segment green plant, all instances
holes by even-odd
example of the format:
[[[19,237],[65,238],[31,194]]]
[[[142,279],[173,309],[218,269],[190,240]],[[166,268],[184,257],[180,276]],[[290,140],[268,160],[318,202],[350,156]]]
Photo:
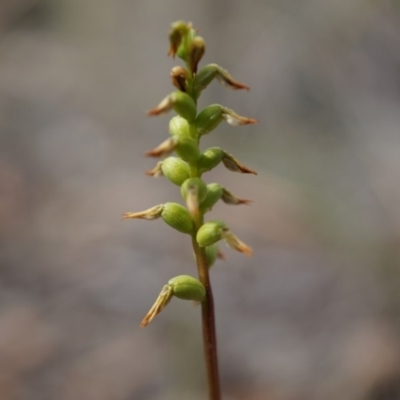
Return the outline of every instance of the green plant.
[[[229,246],[249,256],[252,254],[252,249],[237,238],[222,220],[204,221],[205,214],[220,200],[231,205],[248,204],[249,200],[238,198],[222,186],[216,183],[206,184],[202,179],[202,175],[222,162],[227,169],[235,172],[255,174],[257,173],[243,165],[231,155],[218,147],[212,147],[202,152],[199,147],[201,137],[215,129],[223,121],[235,126],[257,123],[255,119],[240,116],[232,110],[217,104],[210,105],[198,113],[197,101],[203,90],[215,79],[227,87],[234,89],[249,89],[249,87],[234,80],[228,72],[216,64],[209,64],[198,70],[198,65],[205,51],[205,43],[190,23],[179,21],[172,24],[169,35],[170,46],[168,54],[175,58],[175,54],[185,62],[186,68],[179,66],[172,68],[171,75],[172,83],[178,90],[168,95],[159,105],[148,112],[149,116],[156,116],[174,110],[178,115],[172,118],[169,124],[169,132],[171,136],[154,149],[146,153],[147,156],[162,157],[175,152],[178,157],[168,157],[158,163],[154,168],[146,173],[151,176],[165,176],[174,184],[180,186],[182,196],[186,203],[186,207],[176,203],[160,204],[142,212],[124,214],[123,219],[137,218],[150,220],[161,218],[170,226],[183,233],[190,235],[198,271],[198,279],[185,275],[178,276],[172,279],[163,288],[156,301],[141,323],[141,327],[145,327],[169,303],[173,296],[201,303],[202,313],[204,351],[205,356],[210,400],[221,400],[218,366],[213,295],[209,275],[209,269],[218,257],[222,257],[217,244],[220,240],[224,240]]]

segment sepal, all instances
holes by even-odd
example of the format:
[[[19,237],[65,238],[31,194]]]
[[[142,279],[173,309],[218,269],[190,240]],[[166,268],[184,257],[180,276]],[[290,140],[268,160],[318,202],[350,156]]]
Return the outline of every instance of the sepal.
[[[228,71],[220,67],[219,67],[216,75],[216,79],[217,79],[219,83],[229,88],[236,90],[244,89],[246,90],[250,90],[250,87],[244,84],[237,81],[230,75]]]
[[[225,167],[229,170],[234,172],[247,173],[257,175],[257,172],[247,167],[241,163],[229,153],[224,152],[223,154],[222,161]]]
[[[153,157],[160,157],[171,154],[176,148],[178,143],[178,140],[174,137],[170,137],[164,141],[159,145],[155,148],[144,153],[146,155],[144,156]]]
[[[227,228],[226,228],[222,230],[222,236],[223,240],[227,243],[227,245],[240,252],[243,253],[248,256],[252,256],[252,252],[253,252],[252,248],[247,245],[244,243],[235,235]]]
[[[146,315],[143,319],[140,325],[141,328],[145,327],[164,309],[168,304],[171,300],[173,296],[173,291],[171,285],[164,285],[160,293],[155,302]]]
[[[224,107],[218,104],[215,104],[208,106],[200,112],[197,116],[195,121],[196,129],[197,134],[201,136],[208,133],[212,131],[224,120],[223,113]]]
[[[164,175],[162,168],[163,161],[159,161],[153,169],[145,171],[146,175],[154,177],[159,177]]]
[[[222,113],[222,118],[229,124],[233,126],[239,126],[251,124],[254,124],[258,122],[256,119],[245,117],[238,114],[232,110],[224,107]]]
[[[123,214],[122,219],[139,219],[152,220],[160,218],[164,208],[164,204],[161,204],[141,212],[128,212]]]
[[[251,203],[251,200],[245,199],[241,199],[235,196],[229,191],[227,189],[223,188],[221,198],[224,203],[231,205],[235,205],[246,204],[246,205]]]

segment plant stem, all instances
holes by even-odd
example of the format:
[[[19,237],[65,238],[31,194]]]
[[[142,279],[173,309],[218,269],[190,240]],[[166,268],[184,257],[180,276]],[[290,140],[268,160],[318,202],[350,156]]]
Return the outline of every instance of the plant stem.
[[[199,246],[194,235],[192,242],[197,262],[199,279],[206,289],[206,299],[201,303],[202,311],[202,319],[203,341],[204,352],[206,365],[208,384],[209,400],[221,400],[221,396],[219,376],[217,352],[217,344],[215,322],[214,305],[212,289],[209,277],[208,265],[206,259],[205,250]]]
[[[205,249],[198,244],[196,238],[197,231],[204,224],[204,215],[199,210],[198,214],[194,216],[195,224],[195,232],[192,236],[192,243],[196,259],[199,280],[204,285],[206,292],[205,300],[201,303],[202,313],[202,321],[203,343],[206,370],[208,386],[209,400],[221,400],[221,394],[218,363],[217,343],[213,294],[209,274],[209,269],[206,257]],[[188,92],[197,106],[197,98],[193,92],[193,71],[191,70],[190,63],[187,63],[187,69],[190,75],[187,80],[188,86]],[[198,170],[196,163],[190,164],[190,173],[191,177],[202,178]],[[192,132],[196,132],[195,124],[191,124]],[[200,139],[195,133],[198,143]]]

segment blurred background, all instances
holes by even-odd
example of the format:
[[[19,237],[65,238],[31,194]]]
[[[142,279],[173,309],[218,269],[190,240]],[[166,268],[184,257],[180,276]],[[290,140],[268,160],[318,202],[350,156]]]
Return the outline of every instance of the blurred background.
[[[225,124],[204,139],[203,146],[220,146],[258,173],[258,177],[235,174],[219,167],[204,178],[221,183],[238,196],[255,200],[251,206],[216,205],[210,217],[224,218],[239,237],[255,249],[251,260],[226,248],[226,261],[213,266],[212,275],[216,305],[220,361],[224,400],[400,400],[400,6],[397,0],[268,0],[264,1],[104,0],[1,0],[0,9],[0,400],[173,400],[206,398],[199,311],[188,302],[175,301],[146,329],[139,329],[139,323],[168,279],[178,274],[195,274],[189,239],[160,222],[120,221],[122,212],[142,210],[166,201],[180,201],[179,190],[164,179],[152,179],[143,174],[157,163],[141,156],[166,138],[169,116],[148,119],[144,113],[172,90],[168,71],[180,61],[167,58],[169,24],[178,19],[191,21],[208,43],[204,63],[216,62],[230,71],[235,78],[252,86],[251,92],[233,92],[213,82],[201,98],[200,107],[217,102],[260,121],[259,125],[234,128]]]

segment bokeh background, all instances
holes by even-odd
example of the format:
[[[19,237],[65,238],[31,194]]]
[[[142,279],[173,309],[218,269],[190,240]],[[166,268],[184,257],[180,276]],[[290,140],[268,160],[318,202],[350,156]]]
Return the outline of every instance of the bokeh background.
[[[209,44],[203,62],[217,62],[253,89],[249,92],[233,92],[214,83],[204,93],[200,106],[218,102],[259,121],[259,125],[237,128],[224,125],[204,139],[204,146],[220,146],[260,173],[257,177],[234,174],[218,166],[205,179],[222,183],[238,196],[255,200],[251,206],[216,205],[211,216],[225,219],[241,239],[255,247],[251,260],[226,248],[226,259],[211,270],[215,294],[222,380],[225,400],[400,400],[400,248],[400,3],[395,0],[267,0],[263,1],[111,0],[1,0],[0,9],[0,400],[198,400],[206,398],[199,311],[187,302],[174,301],[146,330],[137,327],[165,282],[176,274],[195,274],[189,240],[160,222],[119,221],[123,211],[138,211],[166,201],[180,201],[179,191],[164,179],[152,179],[143,174],[156,163],[141,156],[167,137],[167,117],[147,118],[145,112],[172,90],[168,71],[179,62],[167,58],[169,24],[178,19],[191,20]]]

